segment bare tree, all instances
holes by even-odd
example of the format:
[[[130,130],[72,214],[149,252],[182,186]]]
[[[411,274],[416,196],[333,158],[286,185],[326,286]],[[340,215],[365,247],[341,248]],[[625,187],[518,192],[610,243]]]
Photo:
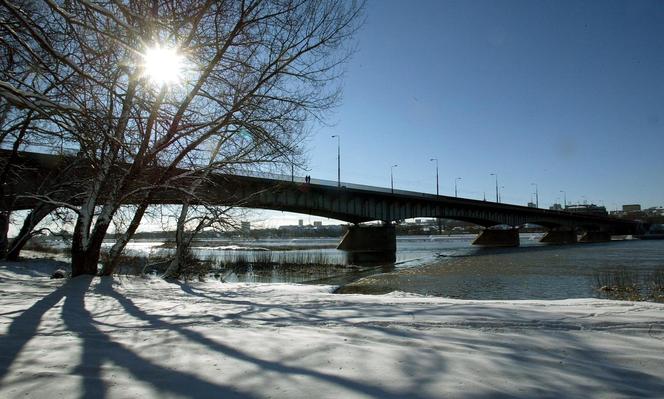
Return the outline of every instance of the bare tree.
[[[46,64],[57,78],[57,101],[49,101],[31,92],[15,93],[8,89],[0,94],[15,97],[14,102],[37,103],[36,108],[46,109],[50,106],[64,113],[76,113],[76,118],[67,119],[70,135],[95,172],[90,185],[76,202],[52,200],[51,204],[71,208],[78,214],[72,238],[72,275],[96,273],[102,241],[117,211],[123,203],[137,203],[137,211],[125,234],[121,236],[117,248],[120,252],[139,224],[145,209],[159,192],[174,190],[182,193],[183,221],[188,220],[187,207],[200,185],[212,172],[286,161],[296,155],[309,121],[320,117],[338,101],[340,68],[350,54],[348,43],[361,22],[363,3],[328,0],[269,0],[176,2],[168,0],[118,2],[114,1],[45,0],[27,9],[10,0],[0,0],[2,11],[17,21],[16,35],[25,41],[15,45],[17,51],[27,54],[40,64]],[[163,76],[162,71],[151,70],[156,56],[162,56],[163,68],[177,67],[173,75]],[[113,273],[112,265],[104,272]]]
[[[62,74],[57,64],[35,63],[36,59],[46,57],[47,53],[42,48],[28,46],[32,36],[12,14],[7,8],[0,7],[0,146],[3,150],[0,159],[0,256],[4,256],[8,249],[7,234],[11,212],[14,208],[17,198],[4,191],[7,187],[20,183],[26,170],[20,159],[19,149],[30,147],[51,147],[58,142],[62,145],[64,141],[64,133],[69,125],[67,120],[75,110],[64,103],[58,102],[58,85],[72,78],[72,74]],[[33,235],[32,228],[55,207],[39,204],[33,212],[29,213],[18,236],[12,243],[8,258],[16,258],[22,246]],[[35,10],[33,2],[15,3],[13,7],[22,7],[25,14]]]

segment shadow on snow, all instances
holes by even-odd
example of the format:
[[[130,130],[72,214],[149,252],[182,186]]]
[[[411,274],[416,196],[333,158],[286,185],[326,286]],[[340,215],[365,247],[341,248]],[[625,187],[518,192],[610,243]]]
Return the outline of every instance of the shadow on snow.
[[[444,356],[451,342],[472,352],[490,349],[501,355],[489,357],[490,368],[514,383],[527,382],[523,392],[500,392],[487,386],[479,393],[468,392],[463,396],[473,398],[534,397],[555,397],[580,395],[601,386],[605,393],[650,398],[658,397],[664,389],[664,382],[649,374],[629,369],[614,362],[598,348],[569,332],[577,329],[573,324],[550,326],[556,332],[548,335],[560,341],[560,347],[572,348],[570,355],[544,350],[527,350],[519,343],[509,343],[491,340],[491,334],[476,334],[450,335],[444,341],[433,339],[415,322],[412,328],[403,328],[389,319],[405,315],[399,306],[381,303],[361,303],[345,302],[343,298],[328,304],[307,303],[294,305],[252,302],[243,299],[242,291],[235,293],[208,292],[185,284],[177,283],[184,295],[236,307],[243,306],[242,310],[220,316],[217,320],[229,319],[259,322],[263,325],[339,326],[347,337],[360,339],[369,331],[378,332],[376,340],[387,341],[406,338],[414,346],[403,353],[400,372],[409,379],[409,386],[396,391],[343,376],[290,364],[308,354],[300,351],[278,361],[261,359],[239,349],[219,342],[182,324],[165,320],[165,316],[148,313],[140,308],[135,302],[115,289],[112,278],[101,278],[94,290],[89,290],[93,278],[78,276],[36,302],[29,308],[13,318],[6,335],[0,337],[0,382],[8,373],[10,368],[28,342],[38,334],[39,325],[46,312],[64,299],[61,318],[68,330],[76,334],[81,341],[82,356],[74,374],[82,376],[83,397],[106,397],[108,389],[102,377],[102,365],[110,362],[129,371],[135,379],[151,385],[157,392],[188,397],[215,396],[227,398],[253,398],[254,393],[240,390],[231,386],[208,381],[188,372],[175,370],[153,363],[98,328],[99,324],[85,306],[86,294],[93,293],[116,301],[123,312],[153,328],[175,333],[190,342],[227,357],[255,366],[255,375],[278,374],[282,378],[301,376],[366,396],[380,398],[425,398],[427,387],[445,378],[448,360]],[[437,308],[428,307],[409,312],[414,320],[425,320],[454,305],[443,304]],[[474,309],[467,317],[508,318],[507,312],[501,309],[481,310]],[[569,377],[551,378],[562,367],[576,378],[565,381]],[[367,313],[379,321],[361,320]],[[335,311],[343,311],[344,316],[329,316]],[[469,375],[468,380],[476,381],[482,377]],[[282,315],[271,314],[275,310],[281,311]]]

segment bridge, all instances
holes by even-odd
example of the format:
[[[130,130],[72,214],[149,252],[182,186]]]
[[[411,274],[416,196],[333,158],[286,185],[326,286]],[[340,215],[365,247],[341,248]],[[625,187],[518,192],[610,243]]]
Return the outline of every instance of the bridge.
[[[331,218],[352,223],[338,248],[349,252],[351,259],[356,261],[393,259],[396,251],[396,236],[393,223],[416,217],[444,218],[473,223],[485,227],[473,244],[485,246],[519,246],[519,228],[525,225],[539,225],[549,230],[540,241],[552,244],[610,241],[612,235],[627,235],[640,233],[645,228],[640,223],[610,217],[526,207],[522,206],[377,187],[314,179],[309,182],[300,177],[268,174],[253,175],[243,174],[213,174],[197,191],[198,201],[214,205],[227,205],[293,212]],[[12,209],[32,209],[39,202],[33,194],[49,174],[74,161],[74,156],[68,156],[21,152],[17,164],[23,167],[22,178],[15,183],[8,184],[4,191],[7,198],[12,197]],[[175,189],[163,189],[154,196],[152,204],[176,204],[182,202],[182,192]],[[92,173],[92,167],[83,166],[78,173],[84,175]],[[0,151],[0,158],[7,158],[9,151]],[[371,221],[383,222],[376,225],[359,225]],[[132,197],[124,202],[132,203]],[[577,240],[578,232],[583,236]]]

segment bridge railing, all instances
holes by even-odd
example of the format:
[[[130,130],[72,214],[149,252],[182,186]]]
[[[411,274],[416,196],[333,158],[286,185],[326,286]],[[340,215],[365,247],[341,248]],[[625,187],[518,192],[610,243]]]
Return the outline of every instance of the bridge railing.
[[[311,178],[310,184],[324,186],[334,188],[341,186],[341,188],[361,190],[391,194],[391,193],[418,197],[434,199],[438,197],[434,194],[395,189],[385,187],[357,184],[341,181],[331,180],[315,178]],[[232,174],[249,177],[253,177],[276,180],[286,182],[305,183],[305,177],[261,171],[237,170],[233,170]]]
[[[362,190],[366,191],[409,196],[418,198],[435,200],[444,197],[461,201],[469,201],[485,205],[496,204],[491,201],[485,201],[463,198],[453,198],[445,196],[438,196],[434,194],[394,189],[382,187],[358,184],[341,181],[340,185],[342,189]],[[541,215],[558,217],[562,216],[569,217],[578,217],[600,221],[606,221],[609,217],[569,212],[562,210],[553,210],[542,208],[531,208],[513,204],[505,203],[498,204],[498,206],[516,209],[520,211],[526,210],[532,212],[536,212]],[[245,171],[233,171],[233,174],[250,177],[254,177],[288,182],[305,183],[305,177],[267,172],[251,171],[243,170]],[[310,184],[334,188],[339,187],[339,182],[335,180],[331,180],[311,178]]]

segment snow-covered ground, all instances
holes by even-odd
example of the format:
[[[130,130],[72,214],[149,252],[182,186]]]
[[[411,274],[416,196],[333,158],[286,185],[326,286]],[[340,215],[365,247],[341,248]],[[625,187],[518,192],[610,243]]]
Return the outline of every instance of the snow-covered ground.
[[[401,293],[377,296],[331,294],[333,287],[284,284],[224,284],[217,282],[174,284],[157,279],[80,277],[67,281],[46,278],[54,266],[53,261],[31,261],[32,271],[25,270],[26,263],[0,263],[0,398],[110,397],[115,398],[175,397],[218,398],[249,397],[312,398],[459,398],[664,397],[664,304],[621,302],[594,299],[551,301],[472,301],[414,296]]]

